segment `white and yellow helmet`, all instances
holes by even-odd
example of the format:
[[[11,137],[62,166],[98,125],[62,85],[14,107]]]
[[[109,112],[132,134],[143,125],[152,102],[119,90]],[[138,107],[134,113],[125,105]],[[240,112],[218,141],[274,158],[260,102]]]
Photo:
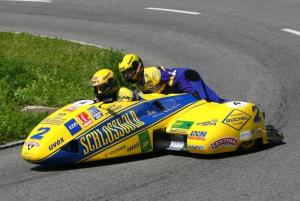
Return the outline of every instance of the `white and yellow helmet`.
[[[101,101],[106,98],[110,98],[115,97],[118,89],[118,84],[117,80],[114,75],[114,72],[108,69],[101,69],[94,74],[90,82],[90,83],[94,88],[94,93],[96,97],[97,98]]]

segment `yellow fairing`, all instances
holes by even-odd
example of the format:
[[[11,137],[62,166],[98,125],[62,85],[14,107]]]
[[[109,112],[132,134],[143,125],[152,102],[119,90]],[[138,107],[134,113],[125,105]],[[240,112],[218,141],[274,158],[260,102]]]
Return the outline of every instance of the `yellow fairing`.
[[[178,114],[172,121],[167,128],[167,133],[178,135],[187,135],[187,150],[192,153],[207,154],[213,154],[233,151],[237,149],[242,142],[247,141],[255,140],[262,137],[264,144],[268,143],[266,139],[265,123],[263,115],[259,110],[258,107],[251,103],[239,102],[238,101],[221,104],[217,103],[209,103],[205,101],[199,101],[198,103],[191,106]]]
[[[257,106],[251,103],[237,102],[230,102],[222,104],[200,101],[191,95],[185,94],[173,95],[151,94],[147,95],[143,94],[144,101],[103,103],[104,102],[95,103],[90,100],[83,100],[68,105],[60,109],[49,116],[34,128],[27,138],[22,150],[22,157],[29,162],[45,165],[59,165],[93,161],[150,152],[156,149],[178,149],[171,146],[182,143],[180,150],[202,154],[212,154],[233,151],[237,149],[241,143],[262,138],[263,143],[267,144],[264,118]],[[172,139],[168,142],[160,144],[164,139]],[[172,143],[177,139],[181,139],[181,143]],[[171,147],[163,147],[169,143]]]
[[[79,101],[68,105],[50,115],[34,128],[29,135],[26,140],[22,150],[22,157],[29,162],[38,163],[52,157],[55,154],[59,151],[66,145],[72,141],[77,141],[85,148],[81,151],[86,154],[99,146],[102,146],[110,141],[115,140],[115,136],[111,135],[107,136],[104,140],[103,135],[97,136],[93,133],[82,136],[83,133],[87,133],[87,131],[106,119],[110,118],[120,111],[124,107],[129,107],[137,102],[116,102],[108,104],[98,103],[94,104],[94,102],[90,100],[85,101]],[[135,112],[130,110],[124,118],[128,122],[121,125],[125,125],[127,130],[138,127],[132,125],[134,121],[132,118],[136,118],[133,113]],[[95,142],[95,135],[98,139],[102,136],[101,143],[99,141]],[[92,141],[97,143],[91,144]],[[106,129],[109,130],[108,126]]]

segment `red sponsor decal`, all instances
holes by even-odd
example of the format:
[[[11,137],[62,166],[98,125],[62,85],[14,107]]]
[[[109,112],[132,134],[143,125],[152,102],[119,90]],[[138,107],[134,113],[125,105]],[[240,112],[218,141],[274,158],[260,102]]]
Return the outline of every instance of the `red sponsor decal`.
[[[77,116],[78,120],[84,125],[82,126],[86,126],[92,123],[92,121],[88,114],[85,112],[83,112],[78,115]]]
[[[214,149],[212,150],[225,147],[234,146],[238,144],[238,140],[234,138],[228,137],[224,138],[222,138],[216,141],[211,144],[211,149]]]

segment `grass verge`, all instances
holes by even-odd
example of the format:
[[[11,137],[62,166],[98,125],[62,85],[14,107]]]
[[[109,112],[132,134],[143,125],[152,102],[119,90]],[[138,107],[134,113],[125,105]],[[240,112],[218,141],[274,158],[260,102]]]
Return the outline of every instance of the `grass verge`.
[[[117,73],[117,65],[123,55],[121,51],[116,51],[112,49],[100,49],[95,47],[78,44],[59,39],[52,39],[45,37],[39,37],[23,33],[19,34],[4,32],[0,32],[0,144],[9,141],[25,138],[37,123],[41,121],[47,114],[34,114],[19,112],[23,107],[29,105],[39,105],[59,107],[76,100],[89,98],[93,98],[93,91],[89,84],[89,80],[96,71],[102,68],[110,68]]]

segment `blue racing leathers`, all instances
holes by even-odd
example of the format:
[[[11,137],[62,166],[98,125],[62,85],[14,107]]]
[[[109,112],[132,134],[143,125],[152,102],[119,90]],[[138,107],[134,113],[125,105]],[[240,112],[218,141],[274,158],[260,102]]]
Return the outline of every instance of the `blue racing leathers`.
[[[187,93],[192,94],[196,97],[200,99],[204,99],[211,102],[223,103],[225,100],[221,98],[209,87],[205,83],[199,74],[194,70],[186,68],[166,68],[162,66],[158,66],[154,67],[148,67],[144,68],[144,73],[141,80],[137,86],[145,93],[161,93],[165,94],[176,93]]]

